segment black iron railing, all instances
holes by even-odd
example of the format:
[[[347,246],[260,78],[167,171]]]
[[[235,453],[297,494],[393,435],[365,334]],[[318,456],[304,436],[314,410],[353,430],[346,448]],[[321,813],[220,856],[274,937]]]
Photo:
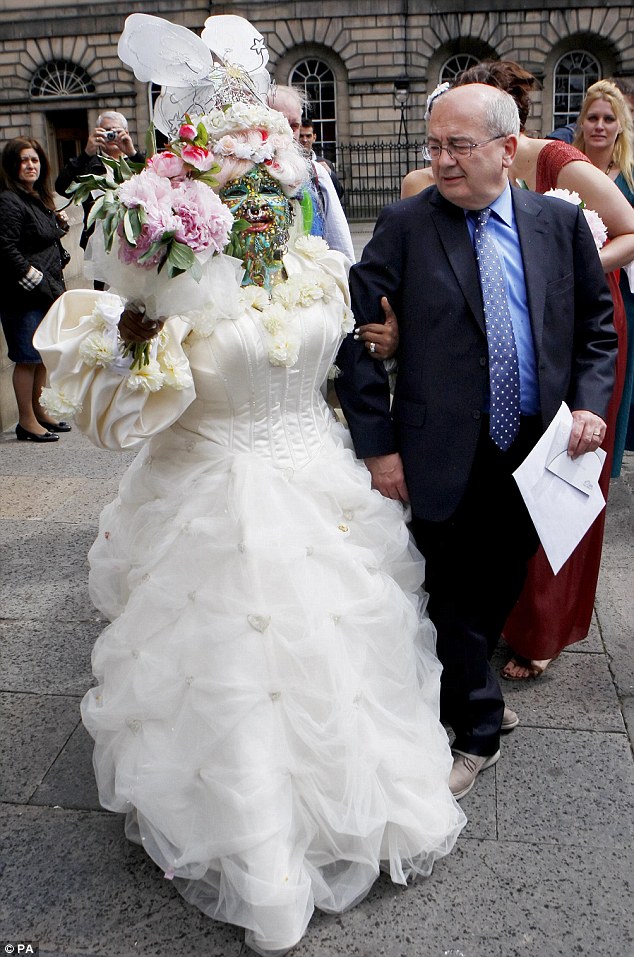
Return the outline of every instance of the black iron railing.
[[[414,143],[375,142],[359,144],[338,144],[337,149],[337,174],[345,190],[344,204],[348,220],[373,220],[384,206],[399,199],[402,179],[409,172],[424,165],[421,154],[422,144]]]

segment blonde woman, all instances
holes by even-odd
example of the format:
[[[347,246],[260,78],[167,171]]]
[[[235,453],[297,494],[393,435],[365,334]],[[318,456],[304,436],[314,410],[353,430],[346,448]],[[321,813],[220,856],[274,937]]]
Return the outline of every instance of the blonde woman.
[[[630,204],[634,208],[634,123],[626,97],[616,84],[608,80],[600,80],[588,89],[578,123],[578,132],[573,144],[587,156],[595,167],[604,172],[618,187]],[[631,424],[634,420],[631,411],[634,392],[634,297],[627,274],[622,269],[620,279],[620,287],[627,319],[627,362],[624,386],[616,424],[614,455],[612,465],[612,477],[619,477],[624,449],[634,450],[634,436]]]

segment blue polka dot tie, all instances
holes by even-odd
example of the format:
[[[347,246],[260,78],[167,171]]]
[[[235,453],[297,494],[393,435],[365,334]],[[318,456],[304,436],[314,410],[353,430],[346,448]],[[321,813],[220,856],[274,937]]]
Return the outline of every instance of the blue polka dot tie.
[[[495,444],[502,450],[508,449],[517,435],[520,422],[520,390],[519,369],[516,345],[505,287],[502,267],[497,250],[487,227],[491,209],[486,208],[474,214],[475,222],[474,242],[481,283],[488,348],[490,384],[490,435]]]

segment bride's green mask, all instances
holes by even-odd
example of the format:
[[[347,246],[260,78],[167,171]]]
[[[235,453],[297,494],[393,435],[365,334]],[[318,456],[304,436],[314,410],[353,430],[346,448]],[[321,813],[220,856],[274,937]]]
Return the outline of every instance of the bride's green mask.
[[[239,231],[239,246],[246,272],[242,285],[255,284],[267,288],[284,278],[282,258],[287,246],[292,216],[291,204],[278,183],[270,174],[264,165],[255,167],[243,176],[226,184],[219,193],[221,199],[231,211],[235,220],[245,224]]]

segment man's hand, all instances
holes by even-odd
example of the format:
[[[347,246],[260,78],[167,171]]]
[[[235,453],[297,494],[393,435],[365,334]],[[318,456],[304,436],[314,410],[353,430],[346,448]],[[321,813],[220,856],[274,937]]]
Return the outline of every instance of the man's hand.
[[[398,453],[366,458],[365,463],[372,477],[372,487],[378,490],[386,497],[409,504],[409,496],[405,480],[401,457]]]
[[[130,135],[128,130],[124,129],[119,131],[117,143],[122,152],[127,156],[130,157],[134,156],[136,152],[136,148]]]
[[[362,340],[370,353],[375,358],[383,360],[393,357],[398,347],[399,338],[398,322],[387,298],[382,296],[381,303],[385,316],[385,323],[371,323],[355,328],[355,338]]]
[[[134,303],[129,303],[124,310],[119,321],[119,332],[125,344],[147,342],[156,336],[160,331],[166,319],[162,318],[155,320],[147,318],[143,307]]]
[[[99,127],[97,127],[90,132],[85,148],[85,153],[90,156],[95,156],[101,150],[104,143],[106,142],[105,137],[105,130]]]
[[[606,433],[606,423],[597,414],[584,410],[572,411],[573,423],[567,452],[573,459],[585,453],[594,451],[601,445]]]

